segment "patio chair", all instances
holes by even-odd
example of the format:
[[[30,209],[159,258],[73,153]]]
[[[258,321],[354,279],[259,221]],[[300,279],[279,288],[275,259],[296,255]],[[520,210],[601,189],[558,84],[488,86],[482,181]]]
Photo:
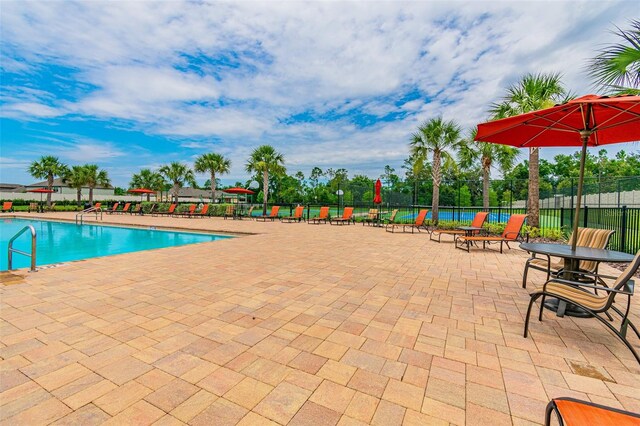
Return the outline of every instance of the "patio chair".
[[[382,219],[383,224],[384,224],[387,226],[394,224],[396,224],[396,217],[399,211],[399,209],[394,209],[391,214],[389,218],[386,218]]]
[[[552,399],[548,404],[546,408],[545,419],[545,426],[550,426],[552,413],[555,412],[560,426],[581,425],[620,426],[638,426],[640,423],[640,414],[622,410],[587,401],[566,397]]]
[[[133,209],[128,212],[132,215],[135,214],[142,214],[142,205],[140,204],[136,204]],[[152,207],[151,212],[155,207],[155,203]]]
[[[546,256],[546,258],[539,258],[534,254],[526,261],[523,276],[522,288],[526,288],[526,284],[528,273],[528,269],[530,268],[546,272],[546,280],[550,279],[551,275],[558,276],[562,271],[564,267],[564,262],[562,259],[552,260],[550,256]],[[578,239],[576,243],[577,246],[604,249],[608,246],[611,236],[616,232],[611,230],[590,228],[578,228]],[[592,273],[597,273],[599,262],[591,261],[580,261],[579,270]],[[572,236],[569,239],[571,242]]]
[[[94,204],[93,209],[96,211],[102,211],[101,202],[98,202]]]
[[[2,212],[13,212],[13,205],[12,201],[6,201],[8,202],[4,202],[2,208]]]
[[[455,237],[461,235],[467,235],[466,231],[458,229],[434,229],[430,235],[430,239],[434,241],[441,242],[441,237],[443,234],[448,235],[453,235],[455,243]],[[474,217],[471,223],[471,227],[481,228],[487,220],[489,213],[487,212],[478,212]],[[471,232],[475,235],[479,234],[481,230],[473,231]],[[437,240],[436,241],[435,236],[438,236]]]
[[[208,215],[209,204],[204,204],[202,208],[201,208],[199,212],[194,212],[188,217],[204,217]]]
[[[236,210],[235,205],[229,205],[225,207],[225,212],[223,215],[223,219],[225,220],[229,217],[233,218],[234,220],[236,217]]]
[[[55,211],[56,203],[54,202],[49,206],[45,205],[42,207],[42,211],[45,212],[53,212]]]
[[[34,211],[36,212],[40,212],[39,205],[36,201],[36,203],[30,203],[28,209],[28,211],[29,213]]]
[[[294,214],[293,216],[289,216],[281,217],[280,220],[284,223],[301,222],[303,218],[304,208],[304,206],[297,206],[295,209]]]
[[[411,229],[411,233],[414,233],[414,230],[418,230],[418,232],[421,232],[421,229],[428,231],[428,228],[426,226],[426,217],[428,213],[428,209],[423,209],[419,211],[414,223],[404,224],[391,224],[384,229],[388,232],[395,232],[395,229],[402,227],[402,232],[405,232],[407,228]]]
[[[311,224],[318,224],[322,223],[326,224],[328,220],[329,212],[329,207],[327,206],[323,206],[320,210],[319,215],[309,219],[308,223]]]
[[[347,224],[347,225],[351,223],[355,225],[355,221],[353,217],[353,207],[345,207],[343,213],[342,217],[338,217],[330,219],[330,224],[334,224],[338,225]]]
[[[252,212],[253,212],[255,208],[256,207],[252,205],[246,213],[237,214],[237,217],[240,219],[244,218],[242,217],[247,217],[251,220],[254,219]]]
[[[111,209],[106,210],[107,215],[108,214],[112,214],[116,213],[119,206],[119,202],[115,202],[117,203],[114,203]]]
[[[503,245],[506,244],[510,249],[509,242],[513,242],[520,238],[521,232],[526,220],[527,214],[512,214],[509,219],[502,234],[499,236],[456,236],[455,243],[456,248],[463,249],[469,252],[471,244],[482,242],[484,250],[487,244],[500,243],[500,253],[503,253]]]
[[[194,214],[197,206],[195,205],[197,204],[190,204],[187,210],[182,212],[174,212],[173,216],[177,216],[190,217]]]
[[[368,216],[363,219],[363,226],[368,225],[373,225],[379,222],[379,210],[377,209],[369,209],[369,211],[367,215]]]
[[[265,220],[275,221],[276,218],[278,218],[279,208],[281,206],[272,206],[271,210],[269,215],[264,215],[256,216],[255,219],[258,220],[267,221]]]
[[[162,212],[157,209],[154,211],[152,211],[152,215],[169,216],[173,215],[178,204],[172,203],[167,211]]]
[[[131,203],[125,203],[123,209],[114,211],[113,213],[120,214],[124,214],[129,212],[129,209],[131,205]]]
[[[629,318],[631,298],[634,292],[634,282],[632,278],[640,266],[640,250],[624,271],[617,278],[598,274],[589,274],[597,277],[598,281],[605,278],[616,280],[609,286],[605,285],[589,284],[579,281],[571,281],[558,278],[553,278],[544,284],[542,290],[532,293],[526,316],[524,328],[524,337],[527,338],[531,310],[535,301],[541,297],[540,308],[538,319],[542,321],[545,297],[552,297],[575,305],[595,317],[614,333],[631,351],[640,365],[640,356],[627,339],[626,335],[629,327],[633,330],[640,340],[640,334],[638,330]],[[624,312],[615,305],[617,295],[626,296],[627,302]],[[611,312],[621,316],[621,324],[619,329],[615,328],[608,319],[613,319]],[[600,295],[589,292],[589,290],[602,291],[606,294]]]

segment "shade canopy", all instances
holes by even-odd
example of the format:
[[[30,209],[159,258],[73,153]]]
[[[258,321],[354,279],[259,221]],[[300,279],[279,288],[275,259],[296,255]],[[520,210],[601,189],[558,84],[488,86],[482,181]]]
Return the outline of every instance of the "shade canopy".
[[[640,140],[640,96],[623,95],[613,96],[586,95],[553,107],[485,123],[478,125],[478,131],[475,140],[514,146],[520,148],[582,146],[579,177],[576,197],[576,207],[571,244],[574,251],[577,243],[577,233],[584,177],[584,169],[587,147]]]
[[[26,192],[37,193],[42,193],[40,194],[49,193],[53,193],[57,191],[43,188],[38,188],[36,189],[27,190]]]
[[[379,178],[376,182],[375,185],[375,194],[373,202],[376,204],[380,204],[382,203],[381,192],[382,184]]]
[[[236,187],[232,188],[224,189],[223,192],[231,194],[255,194],[255,192],[251,190],[239,187]]]
[[[515,146],[520,148],[541,147],[561,147],[582,146],[581,132],[588,134],[587,146],[595,146],[640,140],[640,96],[623,95],[610,97],[595,95],[587,95],[547,109],[532,112],[485,123],[478,125],[478,131],[475,140]]]
[[[132,189],[128,190],[129,193],[140,194],[151,194],[156,192],[156,191],[144,188],[138,188],[136,189]]]

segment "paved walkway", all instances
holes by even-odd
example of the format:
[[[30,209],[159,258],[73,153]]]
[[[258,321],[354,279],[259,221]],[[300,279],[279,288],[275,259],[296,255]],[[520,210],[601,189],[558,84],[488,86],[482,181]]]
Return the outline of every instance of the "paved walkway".
[[[105,216],[104,222],[191,228],[254,234],[209,243],[91,259],[39,271],[0,275],[1,310],[0,315],[0,424],[183,424],[198,425],[257,424],[328,425],[523,424],[542,423],[545,405],[551,397],[570,396],[640,412],[640,368],[629,351],[593,319],[558,318],[547,312],[543,322],[532,321],[530,339],[522,338],[523,318],[529,294],[519,286],[526,254],[519,250],[462,252],[449,243],[432,243],[425,234],[393,234],[369,227],[268,223],[232,220]],[[531,289],[541,284],[544,275],[533,271]],[[635,301],[633,319],[639,324],[640,304]],[[73,219],[73,214],[55,213],[50,217]]]

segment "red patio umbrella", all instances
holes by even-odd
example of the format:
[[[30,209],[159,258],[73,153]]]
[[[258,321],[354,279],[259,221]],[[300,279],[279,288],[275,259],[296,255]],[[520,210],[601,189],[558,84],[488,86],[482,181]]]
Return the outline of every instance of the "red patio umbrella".
[[[155,191],[150,189],[144,188],[137,188],[135,189],[131,189],[127,191],[127,192],[135,194],[140,194],[141,196],[141,202],[142,200],[142,196],[143,194],[147,194],[148,196],[148,202],[150,194],[153,194],[157,192]]]
[[[374,201],[373,199],[374,204],[380,204],[382,203],[381,192],[382,183],[381,182],[378,178],[375,184],[375,192]]]
[[[28,190],[25,192],[36,193],[40,193],[41,197],[41,202],[43,201],[42,198],[42,194],[48,193],[52,193],[56,192],[56,191],[44,188],[39,188],[35,189]]]
[[[623,95],[610,97],[595,95],[587,95],[553,107],[478,125],[478,130],[475,140],[515,146],[520,148],[539,147],[563,147],[582,146],[575,216],[573,227],[572,250],[575,250],[584,175],[584,168],[587,146],[595,146],[640,140],[640,96]]]
[[[251,190],[239,187],[233,187],[235,188],[230,188],[223,190],[223,192],[233,194],[255,194],[255,192]]]

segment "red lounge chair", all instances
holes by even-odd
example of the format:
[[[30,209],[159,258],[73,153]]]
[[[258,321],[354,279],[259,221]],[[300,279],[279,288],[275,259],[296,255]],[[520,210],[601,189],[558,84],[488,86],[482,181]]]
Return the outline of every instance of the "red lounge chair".
[[[2,208],[2,212],[12,212],[13,210],[12,205],[12,201],[6,201],[8,202],[4,202]]]
[[[343,216],[338,218],[334,218],[330,220],[330,224],[337,224],[341,225],[346,223],[347,225],[351,223],[355,225],[355,221],[353,217],[353,207],[345,207],[343,212]]]
[[[123,214],[128,213],[131,205],[131,203],[125,203],[125,204],[122,210],[117,211],[114,213]]]
[[[555,411],[560,426],[583,425],[614,426],[636,426],[640,425],[640,414],[630,412],[590,402],[578,400],[573,398],[564,397],[562,398],[556,398],[550,401],[546,408],[545,421],[546,426],[551,425],[551,415]]]
[[[520,236],[521,231],[525,223],[527,215],[525,214],[513,214],[509,219],[502,234],[499,236],[462,236],[456,237],[455,243],[457,248],[464,249],[469,252],[471,243],[483,242],[483,249],[485,249],[487,244],[496,243],[500,242],[500,253],[503,253],[503,244],[506,244],[509,249],[510,247],[508,243],[517,240]]]
[[[395,228],[402,227],[404,233],[406,228],[410,228],[413,234],[415,229],[419,231],[417,232],[421,232],[421,229],[428,230],[425,223],[427,214],[428,214],[428,209],[423,209],[419,211],[419,212],[414,223],[410,224],[391,224],[386,227],[386,232],[395,232]]]
[[[117,212],[117,207],[118,209],[119,204],[117,201],[112,207],[111,209],[106,211],[107,214],[113,214]]]
[[[464,235],[467,233],[465,231],[457,229],[445,229],[441,230],[435,229],[437,230],[433,230],[429,238],[434,241],[441,242],[441,235],[445,234],[454,236],[454,241],[456,236],[460,235]],[[477,212],[470,226],[472,227],[481,228],[487,219],[488,217],[488,212]],[[478,231],[473,231],[473,234],[476,235],[480,233],[479,229]],[[437,235],[438,239],[437,240],[433,237]]]
[[[196,205],[197,204],[190,204],[188,210],[184,212],[176,212],[175,211],[174,216],[183,216],[190,217],[195,213]]]
[[[209,204],[204,204],[200,211],[199,212],[195,212],[190,216],[193,217],[203,217],[207,216],[209,207]]]
[[[277,217],[278,219],[279,206],[273,206],[271,210],[269,215],[264,215],[256,216],[255,220],[260,220],[264,221],[269,220],[274,221]]]
[[[325,223],[326,224],[328,219],[329,213],[329,207],[327,206],[322,206],[320,210],[319,215],[310,219],[308,223],[313,224]]]
[[[131,214],[142,214],[142,206],[141,204],[137,204],[133,209],[128,212]],[[155,206],[154,204],[152,207],[152,211],[155,207]]]
[[[303,218],[304,208],[303,206],[298,206],[295,208],[294,215],[292,216],[282,217],[281,220],[283,223],[300,222],[301,222]]]
[[[96,210],[100,211],[102,210],[101,208],[101,204],[102,203],[98,202],[92,207]]]
[[[170,216],[173,215],[178,204],[172,203],[169,208],[168,211],[164,212],[156,211],[153,212],[153,215],[166,215]]]

